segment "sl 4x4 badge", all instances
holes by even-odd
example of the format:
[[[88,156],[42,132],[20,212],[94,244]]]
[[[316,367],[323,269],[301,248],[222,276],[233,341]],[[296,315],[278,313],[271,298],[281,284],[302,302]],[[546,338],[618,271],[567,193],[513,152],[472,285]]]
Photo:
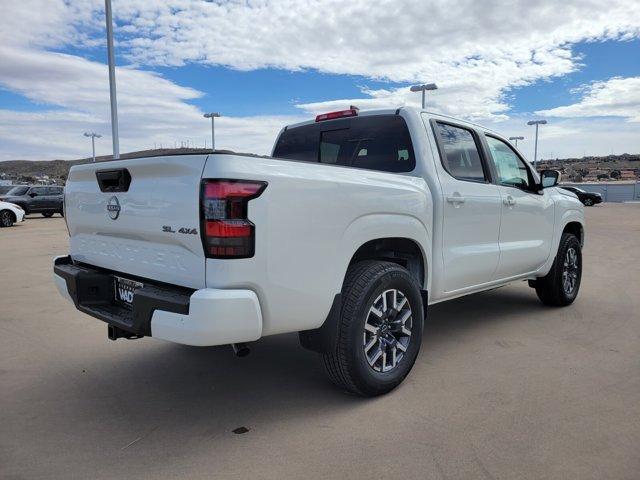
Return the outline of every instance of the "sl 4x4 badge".
[[[194,235],[198,234],[197,230],[196,228],[182,227],[177,230],[177,232],[170,226],[165,225],[163,226],[162,227],[162,231],[166,233],[171,233],[190,234],[194,234]]]

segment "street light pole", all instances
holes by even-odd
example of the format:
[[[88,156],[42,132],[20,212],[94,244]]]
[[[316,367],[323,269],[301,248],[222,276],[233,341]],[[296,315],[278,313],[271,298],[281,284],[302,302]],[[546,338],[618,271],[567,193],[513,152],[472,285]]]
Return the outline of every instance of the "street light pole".
[[[111,0],[105,0],[105,12],[106,20],[107,42],[109,78],[110,91],[111,113],[112,138],[113,150],[113,159],[119,159],[119,143],[118,126],[117,105],[116,90],[115,67],[114,55],[113,36],[112,11],[111,6]]]
[[[543,125],[547,124],[547,120],[533,120],[528,122],[527,121],[527,125],[535,125],[536,130],[535,131],[534,157],[534,161],[533,164],[535,170],[537,166],[537,153],[538,137],[538,133],[539,125]]]
[[[515,146],[517,149],[518,141],[519,140],[524,140],[524,137],[522,136],[515,136],[513,137],[509,137],[510,142],[511,141],[515,141]]]
[[[434,83],[429,83],[431,84],[424,84],[411,86],[410,89],[411,92],[416,92],[420,91],[422,94],[422,109],[425,109],[426,103],[426,91],[429,90],[435,90],[439,87]]]
[[[211,136],[212,140],[211,145],[212,145],[211,149],[215,151],[215,140],[214,123],[214,119],[221,116],[218,112],[209,112],[211,113],[207,113],[203,114],[204,118],[211,118]]]
[[[98,134],[94,132],[85,132],[84,135],[86,137],[91,137],[92,145],[92,157],[94,163],[95,161],[95,138],[101,138],[102,135]]]

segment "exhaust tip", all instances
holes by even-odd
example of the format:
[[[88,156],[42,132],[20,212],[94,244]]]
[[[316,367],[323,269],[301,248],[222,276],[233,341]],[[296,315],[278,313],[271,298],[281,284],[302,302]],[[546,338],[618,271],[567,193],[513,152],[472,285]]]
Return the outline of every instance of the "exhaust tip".
[[[236,343],[231,345],[235,355],[238,357],[244,357],[248,356],[251,351],[248,345],[244,343]]]

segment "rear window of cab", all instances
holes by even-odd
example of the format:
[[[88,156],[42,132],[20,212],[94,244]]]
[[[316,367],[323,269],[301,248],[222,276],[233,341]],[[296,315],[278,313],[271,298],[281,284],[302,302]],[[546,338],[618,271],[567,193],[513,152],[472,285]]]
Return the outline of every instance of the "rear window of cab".
[[[275,147],[273,156],[279,158],[338,165],[357,168],[391,172],[411,172],[415,167],[415,158],[410,135],[405,120],[398,115],[376,115],[327,121],[286,129],[279,137]]]

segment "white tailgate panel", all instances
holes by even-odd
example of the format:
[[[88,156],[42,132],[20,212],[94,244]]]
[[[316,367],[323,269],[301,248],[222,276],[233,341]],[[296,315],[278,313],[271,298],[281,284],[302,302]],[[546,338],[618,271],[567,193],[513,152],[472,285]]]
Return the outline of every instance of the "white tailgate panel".
[[[65,192],[66,214],[70,232],[70,252],[74,259],[88,264],[159,281],[194,288],[203,288],[205,284],[205,261],[200,234],[199,211],[200,179],[207,156],[202,155],[156,157],[106,162],[77,166],[71,170]],[[96,177],[95,171],[127,168],[132,178],[128,192],[101,192]],[[114,221],[108,213],[106,205],[115,196],[120,206],[120,213]],[[179,228],[185,228],[192,233],[178,233]],[[172,232],[165,231],[165,226],[171,227]]]

